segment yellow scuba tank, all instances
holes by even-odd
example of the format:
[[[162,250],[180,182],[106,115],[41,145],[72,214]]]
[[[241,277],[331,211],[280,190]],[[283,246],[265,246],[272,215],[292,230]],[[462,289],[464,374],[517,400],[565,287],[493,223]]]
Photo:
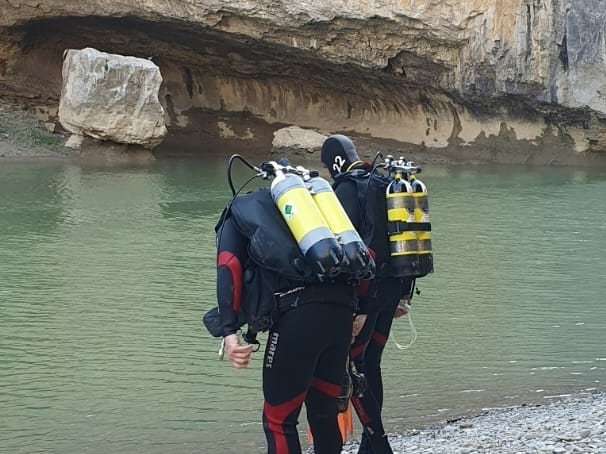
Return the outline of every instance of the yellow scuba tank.
[[[339,273],[343,254],[342,249],[334,235],[330,230],[301,177],[293,173],[286,173],[279,169],[276,163],[275,177],[272,181],[270,191],[273,199],[306,260],[320,278],[326,276],[331,277]]]
[[[424,276],[429,273],[433,272],[433,258],[431,236],[431,225],[429,216],[428,193],[425,185],[412,174],[410,177],[410,184],[413,190],[414,206],[414,218],[417,243],[417,251],[419,262],[418,277]]]
[[[343,252],[344,271],[355,279],[367,279],[374,276],[374,261],[368,249],[346,213],[329,182],[321,177],[315,175],[305,181],[315,202],[324,218],[330,230],[341,244]]]
[[[397,170],[394,178],[386,188],[386,195],[388,230],[390,250],[390,258],[391,274],[395,277],[412,277],[418,275],[419,267],[419,257],[417,251],[417,236],[413,228],[415,217],[413,190],[412,186],[406,179],[401,170]]]

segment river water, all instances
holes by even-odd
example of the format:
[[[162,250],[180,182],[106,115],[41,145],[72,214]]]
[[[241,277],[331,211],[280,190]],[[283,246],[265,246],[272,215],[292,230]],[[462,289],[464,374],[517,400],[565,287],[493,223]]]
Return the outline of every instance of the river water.
[[[94,168],[61,163],[0,163],[0,452],[15,454],[42,453],[156,454],[264,452],[264,440],[261,426],[260,353],[246,371],[217,360],[218,343],[200,327],[200,318],[214,303],[214,224],[229,194],[225,173],[225,159],[210,158],[204,161],[164,161],[147,168]],[[412,319],[398,319],[384,356],[385,419],[388,430],[404,429],[455,417],[489,407],[548,401],[564,394],[606,389],[606,209],[606,171],[586,169],[531,169],[519,167],[427,167],[420,176],[429,187],[436,273],[417,282],[422,293],[413,299]],[[250,174],[239,168],[235,179],[242,182]],[[398,349],[395,342],[407,347],[416,331],[416,342],[406,349]]]

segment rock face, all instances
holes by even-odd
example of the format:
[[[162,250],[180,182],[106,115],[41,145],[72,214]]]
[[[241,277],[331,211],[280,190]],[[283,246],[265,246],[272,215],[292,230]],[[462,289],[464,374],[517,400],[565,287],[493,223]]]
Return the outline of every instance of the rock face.
[[[141,145],[148,148],[153,148],[161,142],[166,133],[164,118],[164,111],[158,99],[158,94],[162,80],[159,68],[149,60],[100,52],[91,48],[67,51],[63,65],[63,82],[59,106],[59,119],[64,128],[75,134],[122,143]]]
[[[429,156],[437,153],[490,161],[505,153],[510,162],[594,162],[606,149],[606,13],[603,0],[460,0],[403,0],[387,2],[356,0],[215,1],[209,0],[134,1],[66,0],[59,3],[49,1],[0,0],[0,91],[44,106],[58,102],[61,55],[66,48],[80,48],[84,42],[106,52],[150,58],[158,65],[164,79],[159,99],[167,111],[170,145],[177,134],[191,138],[193,144],[211,138],[252,143],[269,151],[274,131],[291,124],[325,133],[340,132],[393,141],[395,147]]]

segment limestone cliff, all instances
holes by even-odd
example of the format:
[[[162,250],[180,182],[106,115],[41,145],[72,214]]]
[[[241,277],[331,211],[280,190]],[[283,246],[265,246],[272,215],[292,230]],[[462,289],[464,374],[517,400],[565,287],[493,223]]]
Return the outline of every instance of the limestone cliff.
[[[180,149],[187,148],[181,138],[189,134],[192,148],[220,146],[230,149],[270,146],[272,131],[289,124],[329,132],[344,132],[393,141],[391,145],[427,156],[437,154],[478,159],[505,159],[517,162],[585,162],[603,158],[606,147],[606,2],[602,0],[475,0],[326,1],[314,0],[253,1],[155,0],[60,1],[42,0],[0,0],[0,93],[48,107],[52,114],[60,93],[62,55],[66,48],[94,47],[103,51],[150,58],[159,66],[163,77],[162,100],[170,118],[168,148],[180,137]],[[543,160],[544,150],[558,150]]]

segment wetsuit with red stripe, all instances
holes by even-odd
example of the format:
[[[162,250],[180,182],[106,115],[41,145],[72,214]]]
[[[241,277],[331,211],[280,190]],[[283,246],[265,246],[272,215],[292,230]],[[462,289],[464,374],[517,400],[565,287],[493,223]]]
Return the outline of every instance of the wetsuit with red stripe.
[[[297,421],[303,402],[305,402],[308,422],[313,436],[315,454],[339,454],[343,443],[337,423],[337,398],[340,392],[352,328],[352,308],[339,304],[332,304],[328,301],[304,304],[284,313],[269,334],[263,365],[263,389],[265,400],[263,412],[263,423],[268,443],[268,453],[288,454],[301,452],[297,430]]]
[[[383,351],[389,336],[395,311],[401,298],[410,294],[411,280],[395,278],[376,279],[373,284],[377,286],[376,295],[368,305],[368,314],[364,326],[352,345],[350,354],[358,370],[366,375],[367,387],[362,398],[352,397],[352,402],[364,429],[358,454],[388,454],[393,452],[386,437],[381,416],[383,405],[383,384],[381,370],[381,363]]]
[[[217,273],[216,285],[219,310],[221,320],[222,336],[224,337],[237,332],[239,314],[241,309],[242,297],[243,265],[247,259],[247,248],[248,240],[238,231],[232,218],[228,218],[218,232]]]
[[[359,309],[368,315],[364,326],[352,345],[350,355],[354,362],[358,371],[365,374],[367,381],[367,387],[362,398],[353,397],[352,402],[363,428],[362,442],[359,453],[389,454],[393,452],[386,436],[381,417],[383,402],[383,385],[380,365],[384,348],[389,335],[395,310],[401,298],[410,293],[412,280],[387,277],[377,277],[372,282],[368,297],[363,299]],[[386,217],[385,210],[372,210],[362,206],[360,199],[364,200],[368,205],[375,202],[364,195],[360,197],[358,185],[352,180],[346,180],[335,186],[335,191],[342,204],[349,214],[354,225],[365,225],[378,236],[379,229],[386,234],[385,220],[369,219],[369,212]],[[383,251],[383,254],[376,254],[382,251],[373,251],[374,256],[388,255],[390,251]],[[355,167],[370,169],[366,163],[361,163]],[[377,246],[371,241],[370,247]],[[377,267],[381,266],[379,260]]]
[[[263,409],[263,425],[270,454],[300,454],[301,450],[297,427],[298,418],[304,402],[306,406],[307,417],[313,436],[315,454],[339,454],[343,443],[337,423],[337,403],[351,339],[352,323],[356,300],[354,285],[345,282],[315,283],[304,284],[292,282],[290,293],[286,287],[278,301],[282,313],[269,331],[262,367],[264,404]],[[250,241],[234,219],[228,215],[217,232],[217,292],[223,337],[237,331],[239,313],[246,304],[246,297],[243,293],[243,270],[249,262]],[[297,247],[293,239],[293,245],[282,245],[274,250],[275,254],[282,253],[289,247]],[[260,197],[266,197],[267,192],[260,192]]]

